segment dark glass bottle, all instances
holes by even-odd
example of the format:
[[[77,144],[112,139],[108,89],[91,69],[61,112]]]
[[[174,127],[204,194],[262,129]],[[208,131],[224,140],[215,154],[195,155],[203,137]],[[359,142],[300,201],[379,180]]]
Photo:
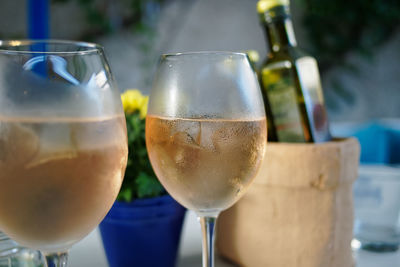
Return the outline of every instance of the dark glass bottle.
[[[315,59],[298,48],[293,29],[289,6],[289,0],[262,0],[258,2],[257,8],[267,38],[269,53],[258,73],[266,107],[268,122],[268,133],[269,141],[288,142],[323,142],[331,139],[317,63]]]

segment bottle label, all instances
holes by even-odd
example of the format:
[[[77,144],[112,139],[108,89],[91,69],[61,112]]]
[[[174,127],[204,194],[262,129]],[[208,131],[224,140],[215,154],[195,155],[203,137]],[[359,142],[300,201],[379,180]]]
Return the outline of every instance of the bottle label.
[[[301,114],[298,107],[296,90],[294,86],[294,82],[289,69],[265,69],[262,74],[263,78],[263,85],[267,93],[268,99],[274,122],[277,136],[279,141],[288,142],[304,142],[305,139],[303,131]]]
[[[324,104],[324,98],[323,98],[321,82],[316,60],[311,57],[303,57],[296,62],[300,84],[302,88],[305,106],[307,111],[307,115],[309,119],[310,127],[314,141],[315,142],[321,142],[326,141],[330,139],[329,127],[328,124],[327,115]]]

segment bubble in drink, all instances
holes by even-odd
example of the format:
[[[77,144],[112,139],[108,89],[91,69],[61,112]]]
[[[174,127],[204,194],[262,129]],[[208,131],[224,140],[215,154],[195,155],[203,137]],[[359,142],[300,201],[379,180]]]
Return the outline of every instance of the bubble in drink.
[[[69,248],[74,243],[90,232],[104,217],[114,202],[121,185],[127,159],[127,143],[124,117],[81,119],[32,119],[26,118],[10,119],[0,118],[0,228],[20,244],[45,251],[57,251]]]
[[[254,178],[256,174],[264,153],[266,141],[266,119],[246,120],[198,119],[175,119],[152,116],[147,116],[146,123],[146,139],[150,160],[158,178],[169,193],[183,205],[188,208],[200,212],[220,211],[229,207],[238,200]]]

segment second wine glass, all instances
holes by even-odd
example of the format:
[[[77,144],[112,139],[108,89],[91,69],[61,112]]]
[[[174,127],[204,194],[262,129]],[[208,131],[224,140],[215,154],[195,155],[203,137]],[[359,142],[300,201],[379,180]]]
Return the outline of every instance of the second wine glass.
[[[167,191],[179,202],[188,209],[194,210],[200,219],[203,233],[203,267],[210,267],[214,266],[214,235],[215,223],[219,213],[233,205],[243,194],[254,179],[264,155],[267,133],[264,106],[257,79],[245,54],[225,52],[197,52],[162,56],[158,68],[150,98],[146,128],[146,141],[150,159],[156,174]]]

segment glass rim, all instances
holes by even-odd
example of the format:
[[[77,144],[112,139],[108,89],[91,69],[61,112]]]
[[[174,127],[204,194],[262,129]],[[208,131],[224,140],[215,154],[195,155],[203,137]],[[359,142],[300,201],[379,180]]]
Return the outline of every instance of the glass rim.
[[[104,50],[102,46],[98,44],[89,42],[82,41],[78,41],[55,39],[17,39],[13,40],[0,40],[0,53],[5,54],[25,54],[58,55],[82,55],[89,54],[98,53]],[[31,45],[35,44],[63,45],[68,45],[75,46],[81,48],[85,48],[85,50],[67,51],[48,51],[37,51],[21,50],[11,49],[14,47],[19,47]]]
[[[192,56],[205,55],[211,55],[209,56],[215,55],[238,56],[243,57],[247,57],[247,54],[243,52],[225,51],[193,51],[191,52],[186,52],[168,53],[162,54],[160,58],[163,59],[167,59],[171,58]]]

